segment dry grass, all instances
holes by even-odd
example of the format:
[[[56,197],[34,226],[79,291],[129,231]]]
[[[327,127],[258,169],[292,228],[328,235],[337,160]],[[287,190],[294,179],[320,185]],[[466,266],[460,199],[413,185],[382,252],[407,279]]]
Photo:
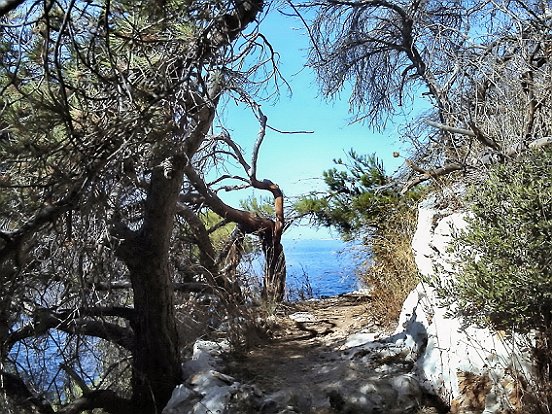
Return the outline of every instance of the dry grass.
[[[373,237],[371,246],[372,256],[371,265],[367,265],[365,270],[361,273],[361,277],[366,284],[372,288],[372,304],[370,308],[374,318],[384,326],[390,328],[394,326],[397,321],[404,301],[408,295],[415,287],[419,281],[419,274],[415,263],[411,245],[412,237],[416,228],[417,218],[417,209],[415,205],[405,205],[390,213],[383,226],[379,228]]]

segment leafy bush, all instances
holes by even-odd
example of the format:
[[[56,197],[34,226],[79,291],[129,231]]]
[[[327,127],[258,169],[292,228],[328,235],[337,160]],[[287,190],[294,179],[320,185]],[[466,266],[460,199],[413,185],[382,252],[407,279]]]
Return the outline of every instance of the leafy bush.
[[[458,302],[458,312],[469,322],[505,330],[514,329],[521,333],[535,328],[544,333],[552,328],[552,151],[539,151],[531,153],[515,162],[494,167],[484,185],[474,186],[468,194],[468,200],[472,214],[466,230],[459,235],[454,244],[456,279],[443,293]]]

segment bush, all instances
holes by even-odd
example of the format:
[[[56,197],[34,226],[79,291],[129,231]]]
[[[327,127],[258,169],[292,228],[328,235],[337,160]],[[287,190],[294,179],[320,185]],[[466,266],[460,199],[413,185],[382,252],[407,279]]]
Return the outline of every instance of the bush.
[[[453,246],[457,275],[455,281],[443,293],[459,303],[457,311],[466,321],[508,331],[526,332],[533,329],[549,333],[552,326],[552,151],[539,151],[531,153],[515,162],[495,167],[484,184],[473,187],[467,196],[472,214],[466,230],[459,235]]]

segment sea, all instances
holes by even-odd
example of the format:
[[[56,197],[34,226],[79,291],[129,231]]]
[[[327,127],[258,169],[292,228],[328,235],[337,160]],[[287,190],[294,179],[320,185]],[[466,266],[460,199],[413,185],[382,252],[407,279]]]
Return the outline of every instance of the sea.
[[[336,239],[285,239],[282,241],[286,258],[287,269],[286,298],[291,301],[305,299],[329,297],[357,290],[363,287],[356,274],[356,269],[359,264],[368,259],[366,252],[353,242],[349,243]],[[254,268],[257,273],[262,273],[262,257],[258,257]]]

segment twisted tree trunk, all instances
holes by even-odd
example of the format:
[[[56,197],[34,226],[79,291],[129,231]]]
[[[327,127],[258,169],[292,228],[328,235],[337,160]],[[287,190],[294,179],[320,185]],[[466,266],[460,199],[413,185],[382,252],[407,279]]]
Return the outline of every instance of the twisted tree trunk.
[[[265,258],[264,279],[262,296],[269,302],[281,302],[284,298],[286,279],[286,261],[283,246],[280,241],[280,237],[271,232],[262,238],[262,247]]]
[[[124,261],[128,268],[133,292],[135,316],[132,325],[135,335],[135,342],[132,350],[133,362],[132,381],[132,406],[141,412],[148,413],[160,412],[168,401],[175,386],[181,382],[179,347],[174,306],[173,288],[169,266],[169,245],[174,223],[175,211],[183,177],[182,169],[175,169],[171,177],[166,177],[162,168],[155,168],[152,174],[146,201],[144,219],[141,229],[137,232],[127,231],[123,242],[118,252],[119,257]]]

